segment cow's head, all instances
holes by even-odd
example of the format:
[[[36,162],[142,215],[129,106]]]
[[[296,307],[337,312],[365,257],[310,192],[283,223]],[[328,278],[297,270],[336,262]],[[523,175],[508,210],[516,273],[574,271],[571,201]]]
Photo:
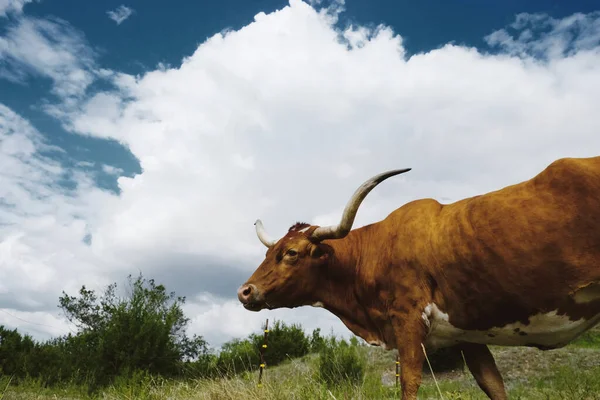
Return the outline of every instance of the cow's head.
[[[290,308],[310,304],[313,300],[311,295],[319,284],[323,275],[323,271],[333,254],[333,249],[322,241],[329,239],[340,239],[345,237],[350,231],[360,204],[369,192],[376,186],[387,178],[409,171],[410,168],[385,172],[370,179],[360,186],[347,204],[339,225],[324,227],[314,226],[299,223],[291,227],[286,235],[278,240],[271,239],[266,233],[260,220],[256,221],[255,225],[258,238],[268,249],[264,260],[247,282],[238,289],[238,298],[245,308],[252,311],[258,311],[264,308],[274,309],[284,307]]]

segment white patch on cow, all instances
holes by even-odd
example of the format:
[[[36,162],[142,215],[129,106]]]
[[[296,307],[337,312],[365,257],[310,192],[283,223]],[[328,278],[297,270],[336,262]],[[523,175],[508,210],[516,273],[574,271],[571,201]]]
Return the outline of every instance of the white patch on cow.
[[[369,341],[368,344],[374,346],[380,347],[384,350],[388,349],[387,348],[387,344],[382,341],[378,340],[373,340],[375,341]]]
[[[310,227],[310,226],[307,227],[302,229],[297,232],[299,232],[303,233],[307,231]]]
[[[588,320],[583,318],[575,321],[571,320],[565,315],[558,315],[556,311],[534,315],[529,318],[529,324],[523,324],[519,322],[513,323],[500,327],[494,327],[488,330],[463,330],[452,325],[449,321],[449,315],[441,311],[433,302],[425,307],[422,316],[429,328],[429,334],[426,340],[426,345],[436,348],[450,346],[462,341],[475,343],[508,346],[538,345],[548,347],[560,347],[564,346],[588,329],[600,322],[600,313]]]
[[[312,307],[324,308],[324,304],[322,302],[318,301],[314,303],[313,302]]]
[[[430,322],[429,318],[427,314],[427,310],[429,306],[427,306],[423,312],[422,314],[422,318],[426,325],[429,330],[430,327]]]
[[[580,304],[592,302],[600,299],[600,284],[596,283],[591,284],[586,286],[576,291],[574,295],[573,294],[573,299],[576,303]]]

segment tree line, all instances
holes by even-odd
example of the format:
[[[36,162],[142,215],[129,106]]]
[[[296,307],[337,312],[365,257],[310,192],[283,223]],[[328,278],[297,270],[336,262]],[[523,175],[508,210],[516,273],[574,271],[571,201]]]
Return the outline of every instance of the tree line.
[[[185,297],[177,296],[152,279],[145,279],[141,274],[136,278],[128,277],[127,295],[118,296],[116,283],[110,285],[100,294],[83,286],[75,297],[64,293],[59,299],[59,306],[69,321],[77,327],[77,332],[40,342],[27,335],[0,325],[0,375],[10,376],[13,385],[28,379],[34,379],[44,386],[73,385],[85,386],[92,392],[111,384],[117,379],[130,379],[141,373],[173,379],[200,378],[220,378],[258,369],[260,362],[260,349],[263,343],[263,332],[254,333],[243,339],[234,339],[224,344],[218,352],[210,350],[207,342],[200,336],[187,334],[189,319],[183,312]],[[288,325],[278,320],[269,328],[267,348],[263,352],[268,366],[274,366],[286,360],[314,353],[319,355],[323,380],[331,382],[341,379],[359,379],[367,361],[352,349],[363,346],[355,337],[348,342],[336,339],[333,335],[325,337],[318,328],[308,335],[298,324]],[[432,361],[437,369],[455,368],[461,361],[459,352],[451,351],[432,356]]]

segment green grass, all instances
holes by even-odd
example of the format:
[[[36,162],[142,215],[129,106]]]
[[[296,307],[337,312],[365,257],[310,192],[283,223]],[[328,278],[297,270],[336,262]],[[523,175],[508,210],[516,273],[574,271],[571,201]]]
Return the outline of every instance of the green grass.
[[[572,346],[587,348],[595,348],[600,349],[600,325],[599,325],[581,335],[579,338],[572,343]]]
[[[256,387],[258,372],[243,374],[231,379],[171,381],[144,376],[135,381],[121,381],[93,397],[88,396],[85,390],[72,386],[48,389],[33,380],[17,386],[10,386],[2,393],[10,377],[0,377],[0,398],[4,400],[23,399],[143,399],[252,399],[399,399],[399,394],[395,386],[395,352],[386,352],[377,348],[363,347],[368,363],[365,378],[356,385],[326,386],[318,381],[318,357],[314,355],[288,361],[279,366],[265,369],[263,388]],[[600,348],[594,345],[599,337],[592,335],[583,338],[573,345],[558,350],[544,351],[528,348],[511,348],[493,347],[492,351],[502,372],[511,399],[544,400],[600,400]],[[461,369],[436,375],[444,398],[469,400],[486,398],[467,371]],[[418,399],[439,399],[438,392],[430,373],[425,373]]]

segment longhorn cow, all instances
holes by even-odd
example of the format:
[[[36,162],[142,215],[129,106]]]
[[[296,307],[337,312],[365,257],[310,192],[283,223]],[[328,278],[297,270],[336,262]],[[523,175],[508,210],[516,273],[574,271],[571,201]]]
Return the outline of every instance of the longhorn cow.
[[[489,193],[446,204],[430,199],[416,200],[403,205],[381,221],[352,230],[354,219],[360,204],[368,193],[381,182],[411,169],[395,170],[377,175],[360,186],[348,202],[339,225],[326,227],[297,223],[280,240],[273,240],[266,233],[260,219],[255,224],[258,238],[268,248],[265,259],[238,292],[238,299],[248,311],[310,305],[323,307],[337,316],[355,334],[371,344],[398,350],[401,361],[402,400],[416,399],[420,384],[425,349],[429,351],[455,345],[461,348],[470,371],[481,389],[493,400],[507,399],[503,379],[487,345],[535,347],[544,350],[563,347],[600,321],[600,157],[589,158],[564,158],[553,162],[532,179]]]

